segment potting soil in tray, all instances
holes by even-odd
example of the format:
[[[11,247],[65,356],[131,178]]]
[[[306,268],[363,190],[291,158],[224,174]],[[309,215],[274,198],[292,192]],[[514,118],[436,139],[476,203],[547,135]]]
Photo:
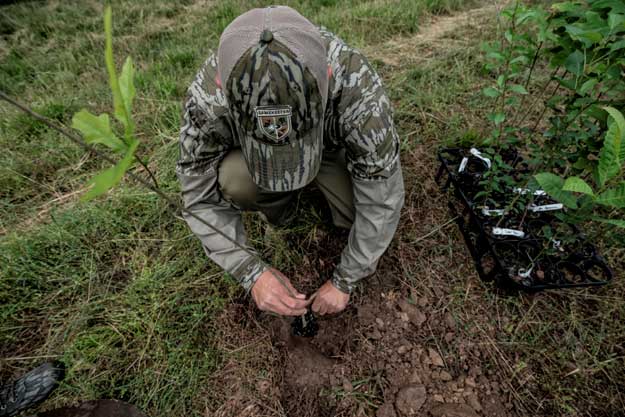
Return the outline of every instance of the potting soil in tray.
[[[584,236],[576,226],[565,223],[556,216],[565,209],[561,204],[553,200],[542,190],[532,190],[518,187],[489,195],[494,207],[485,206],[479,193],[484,191],[481,183],[485,173],[491,168],[491,160],[477,149],[448,148],[440,150],[438,155],[441,165],[437,174],[437,180],[448,193],[450,209],[456,220],[474,260],[481,279],[496,282],[500,287],[529,290],[603,285],[612,279],[612,271],[590,242]],[[501,159],[513,169],[505,174],[515,178],[528,169],[521,156],[512,150],[500,153]],[[509,210],[513,202],[523,197],[529,202],[521,213]]]

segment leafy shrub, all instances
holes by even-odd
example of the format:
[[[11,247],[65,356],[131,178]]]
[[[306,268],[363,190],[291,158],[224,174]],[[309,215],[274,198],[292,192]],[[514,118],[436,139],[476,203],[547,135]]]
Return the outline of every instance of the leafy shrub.
[[[516,186],[535,188],[542,187],[550,196],[568,207],[566,220],[574,223],[590,219],[624,227],[625,192],[624,169],[625,143],[625,120],[622,113],[625,108],[625,4],[620,0],[580,0],[556,3],[547,11],[538,6],[527,7],[518,2],[501,14],[506,23],[500,40],[483,45],[488,61],[486,69],[494,74],[495,84],[483,89],[483,95],[494,99],[494,108],[488,117],[493,127],[489,136],[483,141],[494,160],[493,169],[485,179],[485,199],[491,192],[501,192],[502,188]],[[516,178],[510,177],[508,168],[494,154],[515,147],[527,153],[530,166]],[[549,65],[550,75],[547,80],[538,80],[535,68]]]

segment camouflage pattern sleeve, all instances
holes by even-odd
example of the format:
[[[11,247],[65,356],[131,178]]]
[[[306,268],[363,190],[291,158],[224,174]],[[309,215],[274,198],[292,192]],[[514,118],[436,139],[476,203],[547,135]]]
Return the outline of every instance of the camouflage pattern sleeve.
[[[222,198],[218,188],[218,165],[225,155],[234,145],[233,127],[227,108],[226,100],[220,87],[216,81],[217,65],[215,57],[210,56],[190,86],[185,104],[179,142],[180,156],[176,167],[176,171],[181,187],[185,208],[224,233],[233,240],[246,247],[246,236],[240,212]],[[201,241],[207,255],[242,284],[245,289],[249,291],[256,280],[267,268],[257,257],[249,254],[195,218],[185,214],[185,219],[193,232]]]
[[[388,247],[395,233],[404,201],[404,189],[399,157],[399,138],[393,123],[391,103],[382,85],[380,77],[359,52],[352,49],[337,60],[332,69],[336,78],[335,90],[335,113],[338,117],[336,130],[342,132],[343,145],[347,151],[348,168],[352,177],[355,209],[355,219],[349,237],[348,244],[342,253],[340,263],[334,273],[332,283],[344,292],[350,292],[358,281],[376,271],[378,260]]]

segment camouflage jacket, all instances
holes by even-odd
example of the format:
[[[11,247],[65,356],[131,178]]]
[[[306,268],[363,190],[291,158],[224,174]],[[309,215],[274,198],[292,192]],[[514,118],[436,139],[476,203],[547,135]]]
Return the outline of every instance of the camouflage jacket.
[[[360,52],[350,47],[335,35],[322,28],[322,35],[327,44],[327,59],[332,71],[325,117],[324,149],[330,150],[345,149],[353,185],[355,217],[348,241],[332,279],[335,286],[349,293],[359,280],[375,271],[379,259],[390,243],[397,227],[404,198],[404,190],[399,158],[399,138],[393,124],[391,103],[377,74]],[[217,70],[217,57],[213,53],[200,70],[188,91],[180,136],[180,157],[176,168],[186,208],[220,230],[235,241],[246,247],[246,238],[240,212],[221,197],[217,177],[218,165],[229,150],[240,146],[224,93],[216,80]],[[184,216],[192,231],[199,237],[208,256],[233,276],[249,291],[258,277],[269,267],[256,256],[252,256],[192,217]]]

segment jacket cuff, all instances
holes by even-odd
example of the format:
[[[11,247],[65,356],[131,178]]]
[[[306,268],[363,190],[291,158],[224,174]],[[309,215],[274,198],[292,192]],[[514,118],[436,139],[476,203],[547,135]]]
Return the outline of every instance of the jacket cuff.
[[[244,262],[238,269],[230,274],[243,286],[247,293],[249,293],[257,280],[269,267],[264,263],[252,257],[250,257],[248,261]]]
[[[343,292],[347,294],[351,293],[355,287],[355,284],[349,282],[347,278],[342,276],[338,268],[334,272],[330,282],[338,289]]]

